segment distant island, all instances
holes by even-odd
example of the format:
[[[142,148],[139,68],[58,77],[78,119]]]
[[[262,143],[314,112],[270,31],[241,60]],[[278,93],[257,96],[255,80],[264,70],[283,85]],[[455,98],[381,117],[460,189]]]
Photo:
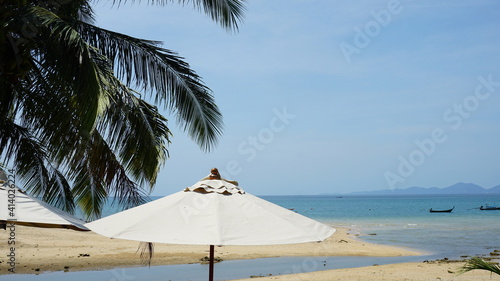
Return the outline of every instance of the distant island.
[[[359,192],[345,193],[342,195],[422,195],[453,194],[500,194],[500,185],[495,186],[487,189],[475,184],[471,183],[464,183],[460,182],[450,186],[442,188],[434,187],[419,187],[415,186],[401,189],[398,188],[394,189],[390,189],[370,191]]]

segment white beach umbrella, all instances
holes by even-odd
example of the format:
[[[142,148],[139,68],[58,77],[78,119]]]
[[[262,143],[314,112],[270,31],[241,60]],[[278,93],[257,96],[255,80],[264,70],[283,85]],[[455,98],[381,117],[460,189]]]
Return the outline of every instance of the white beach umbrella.
[[[222,179],[218,174],[201,180],[192,186],[171,195],[84,225],[91,230],[108,237],[148,242],[179,244],[210,245],[210,265],[209,280],[213,280],[213,265],[214,245],[266,245],[287,244],[322,241],[334,233],[335,229],[247,193],[233,182]]]
[[[49,228],[67,228],[82,231],[90,231],[84,226],[85,221],[79,219],[36,198],[30,196],[15,186],[8,184],[7,178],[2,177],[6,174],[1,170],[0,177],[0,224],[4,225],[9,222],[13,222],[17,225],[22,225]]]

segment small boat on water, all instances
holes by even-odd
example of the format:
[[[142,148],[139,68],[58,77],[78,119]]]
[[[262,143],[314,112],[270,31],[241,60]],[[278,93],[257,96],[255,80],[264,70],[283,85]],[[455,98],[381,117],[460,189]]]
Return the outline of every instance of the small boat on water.
[[[453,211],[454,207],[453,208],[444,210],[433,210],[432,207],[429,211],[432,213],[449,213]]]
[[[488,205],[484,207],[482,206],[480,206],[480,210],[500,210],[500,207],[492,206],[488,206]]]

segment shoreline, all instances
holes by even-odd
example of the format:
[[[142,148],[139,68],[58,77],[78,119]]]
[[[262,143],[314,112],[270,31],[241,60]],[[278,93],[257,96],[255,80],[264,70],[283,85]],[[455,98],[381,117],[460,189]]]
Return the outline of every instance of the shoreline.
[[[79,272],[141,267],[140,252],[136,252],[140,242],[107,238],[92,232],[81,232],[65,229],[48,229],[20,226],[16,226],[16,274],[39,274],[45,272]],[[464,260],[451,261],[444,260],[416,262],[407,262],[338,269],[332,269],[286,275],[256,276],[246,279],[236,279],[240,281],[258,280],[262,281],[279,280],[287,281],[304,280],[326,281],[339,280],[384,280],[388,281],[413,280],[424,280],[483,281],[500,280],[488,272],[477,270],[460,275],[455,274],[464,264]],[[376,244],[363,241],[355,234],[349,233],[349,228],[335,228],[338,230],[323,242],[265,246],[230,246],[216,247],[216,257],[225,260],[239,260],[274,257],[311,257],[326,256],[379,257],[390,257],[425,256],[425,252],[387,245]],[[209,246],[189,245],[155,244],[155,252],[151,266],[202,263],[201,259],[208,256]],[[7,261],[7,247],[0,247],[0,275],[9,275]],[[8,231],[0,231],[0,243],[7,245]]]
[[[38,228],[16,225],[16,239],[15,252],[16,258],[14,271],[18,274],[37,274],[42,272],[103,270],[107,269],[129,267],[141,267],[140,250],[138,253],[139,242],[104,237],[92,232],[79,232],[67,229],[54,229]],[[384,257],[415,256],[424,255],[425,253],[414,250],[365,242],[348,233],[349,229],[336,227],[337,231],[333,235],[322,242],[315,242],[296,244],[261,246],[229,246],[215,247],[216,251],[215,256],[223,260],[232,260],[274,257],[315,256],[377,256]],[[202,263],[201,259],[208,256],[209,247],[202,245],[187,245],[155,244],[154,255],[150,266],[179,264]],[[0,260],[0,275],[10,274],[8,262],[8,247],[1,247]],[[8,236],[8,231],[0,231],[0,242],[7,246]]]

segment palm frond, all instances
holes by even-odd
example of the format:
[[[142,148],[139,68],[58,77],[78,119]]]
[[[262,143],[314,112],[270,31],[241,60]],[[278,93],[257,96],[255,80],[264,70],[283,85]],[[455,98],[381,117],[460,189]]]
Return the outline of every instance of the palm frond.
[[[243,17],[244,7],[244,0],[193,0],[193,4],[197,9],[202,10],[214,20],[227,30],[238,30],[238,25],[241,21]],[[185,0],[182,2],[190,2],[189,0]]]
[[[46,153],[40,143],[33,139],[28,130],[8,120],[2,119],[0,122],[0,151],[3,151],[5,159],[13,159],[16,173],[24,179],[27,190],[33,195],[40,198],[46,202],[67,212],[74,213],[74,200],[70,186],[59,171],[49,163]]]
[[[218,137],[222,134],[222,116],[209,89],[203,83],[198,75],[190,69],[188,64],[172,51],[158,47],[159,42],[135,38],[103,29],[90,25],[82,24],[82,35],[105,56],[110,58],[115,63],[118,78],[123,79],[128,86],[133,83],[136,87],[155,95],[155,103],[163,103],[176,113],[178,123],[201,148],[208,151],[216,145]]]
[[[67,82],[61,79],[60,75],[49,66],[36,63],[32,71],[28,73],[26,87],[20,95],[23,108],[19,117],[23,126],[29,128],[33,128],[32,132],[45,147],[52,161],[58,165],[64,164],[65,159],[70,159],[75,152],[82,137],[78,115],[78,110],[74,108],[73,88]]]
[[[148,242],[141,242],[138,247],[137,251],[136,252],[140,251],[140,256],[141,262],[143,265],[147,265],[150,266],[151,264],[152,259],[154,255],[154,243]]]
[[[32,195],[72,213],[76,203],[89,218],[98,218],[109,197],[126,208],[144,203],[146,199],[144,184],[151,189],[155,183],[159,170],[168,156],[167,146],[171,135],[166,119],[160,114],[156,106],[146,101],[139,92],[149,95],[155,103],[172,111],[180,125],[202,149],[209,150],[214,147],[223,127],[222,118],[211,91],[184,59],[172,51],[160,47],[160,42],[135,38],[92,26],[94,15],[89,1],[7,1],[0,8],[3,23],[0,34],[5,44],[0,44],[0,157],[13,165]],[[181,4],[192,4],[194,8],[204,12],[228,30],[237,30],[244,8],[244,0],[177,0]],[[149,0],[150,4],[166,5],[174,0]],[[115,0],[119,5],[127,0]]]
[[[78,205],[86,216],[86,218],[91,220],[100,218],[101,214],[101,211],[107,200],[107,192],[106,188],[98,178],[92,177],[88,163],[81,161],[79,166],[80,170],[73,180],[73,188],[72,190]]]
[[[147,183],[151,186],[156,182],[156,177],[160,168],[168,156],[168,152],[166,146],[170,142],[169,138],[171,134],[166,124],[167,120],[159,113],[156,107],[135,96],[133,91],[123,85],[119,85],[110,95],[112,95],[112,106],[109,107],[101,122],[100,131],[105,132],[110,144],[114,151],[117,151],[122,162],[127,171],[131,173],[140,185]]]
[[[148,4],[161,5],[165,5],[169,3],[176,2],[183,4],[187,4],[192,2],[194,8],[207,14],[213,20],[221,25],[225,29],[234,31],[238,30],[238,25],[242,20],[245,7],[245,0],[176,0],[178,1],[170,0],[147,0]],[[113,4],[121,5],[130,1],[124,0],[113,0]],[[141,2],[136,0],[132,0],[132,2]]]
[[[112,112],[121,119],[119,123],[126,128],[111,141],[118,143],[117,147],[125,147],[124,144],[133,144],[139,148],[129,154],[123,153],[118,160],[102,138],[89,139],[90,136],[101,136],[95,130],[89,131],[81,125],[74,99],[74,88],[59,75],[60,71],[45,61],[37,62],[34,71],[30,72],[30,87],[22,97],[24,109],[21,116],[25,125],[36,129],[34,132],[44,144],[53,161],[67,170],[67,175],[75,184],[75,196],[80,206],[90,217],[99,217],[106,196],[116,196],[117,202],[126,208],[140,204],[145,202],[145,194],[138,185],[128,178],[126,170],[140,183],[148,182],[151,187],[155,182],[157,174],[165,158],[166,151],[165,144],[170,133],[164,123],[165,119],[151,106],[129,93],[129,99],[133,99],[135,106],[124,107],[119,105],[123,90],[118,92],[114,85],[119,83],[106,60],[99,58],[100,54],[94,54],[95,73],[100,84],[103,112],[97,121],[105,123],[111,119],[104,120],[105,112]],[[89,186],[88,190],[84,192],[85,186]],[[124,89],[123,85],[117,90]]]
[[[472,270],[485,270],[500,275],[500,267],[497,263],[488,262],[481,258],[477,257],[473,257],[469,259],[459,272],[459,274],[462,274],[468,272]]]
[[[75,156],[69,167],[74,167],[69,173],[72,177],[74,184],[73,192],[77,202],[89,219],[95,219],[100,217],[102,208],[107,201],[108,197],[114,198],[112,203],[117,203],[125,209],[145,203],[147,198],[146,194],[142,188],[129,178],[125,169],[99,133],[100,132],[94,131],[88,140],[82,142],[82,146],[87,146],[84,148],[80,148],[81,153]]]
[[[142,204],[146,202],[147,197],[142,187],[137,184],[128,177],[127,171],[120,160],[115,155],[111,149],[99,133],[96,130],[91,137],[91,146],[88,151],[89,162],[93,164],[92,175],[97,178],[102,179],[108,188],[107,194],[114,198],[114,202],[116,202],[125,208],[128,208]],[[107,165],[96,165],[103,162]]]
[[[78,112],[81,119],[81,125],[85,131],[92,131],[98,117],[102,112],[104,99],[101,88],[103,81],[100,81],[98,60],[107,60],[102,56],[82,39],[78,31],[69,23],[50,11],[40,7],[32,7],[30,10],[34,18],[49,29],[44,36],[36,42],[46,51],[40,55],[43,66],[50,67],[60,75],[61,79],[71,83],[76,99]],[[39,32],[43,33],[43,29]]]

